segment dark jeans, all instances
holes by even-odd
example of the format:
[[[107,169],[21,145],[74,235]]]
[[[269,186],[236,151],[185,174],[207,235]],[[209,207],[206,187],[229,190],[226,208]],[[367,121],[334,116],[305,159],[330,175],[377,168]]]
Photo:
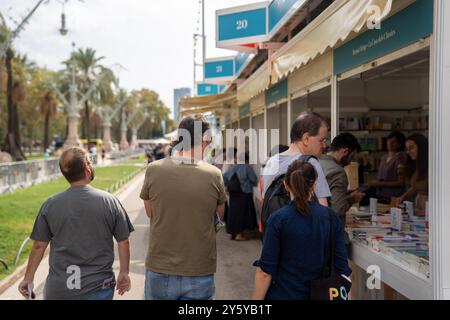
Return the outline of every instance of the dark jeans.
[[[91,294],[83,298],[83,300],[113,300],[115,287],[112,288],[102,289]]]

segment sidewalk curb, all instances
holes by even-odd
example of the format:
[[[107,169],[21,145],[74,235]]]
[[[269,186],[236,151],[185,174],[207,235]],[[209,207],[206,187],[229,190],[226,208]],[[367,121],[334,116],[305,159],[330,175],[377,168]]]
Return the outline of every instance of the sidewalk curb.
[[[24,263],[18,267],[16,269],[12,274],[8,276],[4,279],[0,281],[0,296],[7,290],[15,283],[25,275],[26,269],[28,262],[28,258]],[[115,192],[114,191],[114,195],[121,201],[120,199],[123,193],[127,188],[135,183],[145,172],[146,167],[128,182]],[[49,247],[44,254],[43,259],[47,257],[49,253]],[[39,288],[39,285],[35,286]]]
[[[28,258],[24,263],[24,264],[18,267],[12,274],[8,276],[0,282],[0,295],[8,289],[21,278],[23,277],[26,271],[27,264],[28,262]]]

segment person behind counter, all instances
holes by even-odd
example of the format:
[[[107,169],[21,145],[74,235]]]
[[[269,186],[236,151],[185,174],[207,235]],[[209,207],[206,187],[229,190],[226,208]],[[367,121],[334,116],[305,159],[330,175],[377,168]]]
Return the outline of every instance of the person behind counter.
[[[408,161],[406,165],[406,170],[409,181],[409,188],[399,199],[399,203],[408,200],[414,201],[415,207],[415,211],[417,215],[424,215],[426,203],[428,200],[428,141],[426,137],[420,134],[414,134],[406,139],[406,150],[408,157]]]
[[[369,187],[376,189],[376,198],[390,202],[391,197],[400,197],[405,191],[406,182],[405,179],[405,164],[407,160],[407,157],[405,153],[405,136],[400,132],[392,132],[387,139],[387,147],[388,153],[381,158],[380,167],[379,165],[377,180],[369,182]]]

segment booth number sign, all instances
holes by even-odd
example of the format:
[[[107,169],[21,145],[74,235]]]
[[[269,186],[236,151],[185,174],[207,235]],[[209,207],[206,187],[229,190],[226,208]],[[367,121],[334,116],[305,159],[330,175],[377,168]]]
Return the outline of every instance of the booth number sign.
[[[237,20],[236,23],[236,30],[243,30],[247,29],[248,25],[248,21],[247,19],[243,19],[241,20]]]

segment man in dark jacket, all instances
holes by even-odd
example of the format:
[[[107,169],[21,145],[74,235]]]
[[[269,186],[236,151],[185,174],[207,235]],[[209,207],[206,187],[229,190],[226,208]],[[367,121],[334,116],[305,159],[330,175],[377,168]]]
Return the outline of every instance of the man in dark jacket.
[[[342,133],[333,140],[328,153],[320,158],[319,161],[327,180],[331,193],[330,204],[332,209],[334,209],[345,227],[345,215],[352,205],[360,202],[364,194],[357,191],[349,193],[348,188],[349,182],[344,167],[350,164],[351,160],[356,153],[360,152],[361,148],[356,138],[351,133]]]

